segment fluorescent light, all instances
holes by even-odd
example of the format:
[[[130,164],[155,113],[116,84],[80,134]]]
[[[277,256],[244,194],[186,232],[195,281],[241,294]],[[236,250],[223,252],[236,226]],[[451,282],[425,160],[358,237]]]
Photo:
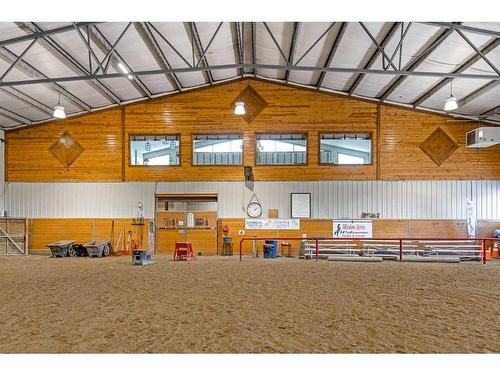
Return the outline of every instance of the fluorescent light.
[[[125,66],[121,63],[118,63],[118,67],[121,69],[123,73],[129,73],[129,72]]]
[[[131,79],[132,81],[133,77],[130,73],[128,69],[123,65],[125,64],[119,63],[118,62],[118,66],[123,73],[128,74],[127,76],[130,81]]]
[[[54,111],[53,115],[55,118],[59,118],[62,119],[66,118],[66,116],[65,111],[63,106],[58,105],[54,107]]]
[[[446,111],[450,111],[454,110],[458,108],[457,100],[456,97],[452,96],[451,96],[445,100],[444,110]]]
[[[235,105],[234,113],[237,115],[244,115],[246,113],[244,105],[244,102],[240,101],[238,102],[236,102]]]

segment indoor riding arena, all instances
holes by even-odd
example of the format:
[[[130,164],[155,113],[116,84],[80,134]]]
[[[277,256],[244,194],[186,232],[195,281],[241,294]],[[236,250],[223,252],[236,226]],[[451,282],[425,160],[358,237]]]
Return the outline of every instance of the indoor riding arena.
[[[500,23],[474,22],[235,22],[0,22],[0,184],[0,353],[500,353]]]

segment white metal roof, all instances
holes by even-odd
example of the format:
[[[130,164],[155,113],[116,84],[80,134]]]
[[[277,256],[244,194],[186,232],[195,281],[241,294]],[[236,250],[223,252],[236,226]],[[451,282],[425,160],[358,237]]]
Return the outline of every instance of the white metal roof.
[[[134,22],[39,22],[2,22],[0,28],[0,128],[7,129],[34,124],[51,120],[53,107],[60,101],[69,116],[74,115],[244,77],[256,77],[333,92],[434,111],[443,112],[444,101],[450,94],[450,82],[460,105],[451,115],[500,124],[500,23],[350,22],[173,22],[164,23]]]

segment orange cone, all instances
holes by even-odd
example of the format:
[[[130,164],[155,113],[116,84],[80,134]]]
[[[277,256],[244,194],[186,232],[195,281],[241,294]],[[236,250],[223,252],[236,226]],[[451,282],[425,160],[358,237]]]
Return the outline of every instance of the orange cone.
[[[500,257],[498,245],[498,241],[494,241],[493,245],[493,249],[491,255],[492,258],[498,258]]]

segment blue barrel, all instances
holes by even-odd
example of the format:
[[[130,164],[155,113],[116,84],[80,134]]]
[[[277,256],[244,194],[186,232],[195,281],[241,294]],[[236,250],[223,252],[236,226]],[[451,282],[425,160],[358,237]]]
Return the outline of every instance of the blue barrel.
[[[270,241],[265,241],[264,248],[264,258],[276,258],[278,247],[278,241],[274,240]]]

